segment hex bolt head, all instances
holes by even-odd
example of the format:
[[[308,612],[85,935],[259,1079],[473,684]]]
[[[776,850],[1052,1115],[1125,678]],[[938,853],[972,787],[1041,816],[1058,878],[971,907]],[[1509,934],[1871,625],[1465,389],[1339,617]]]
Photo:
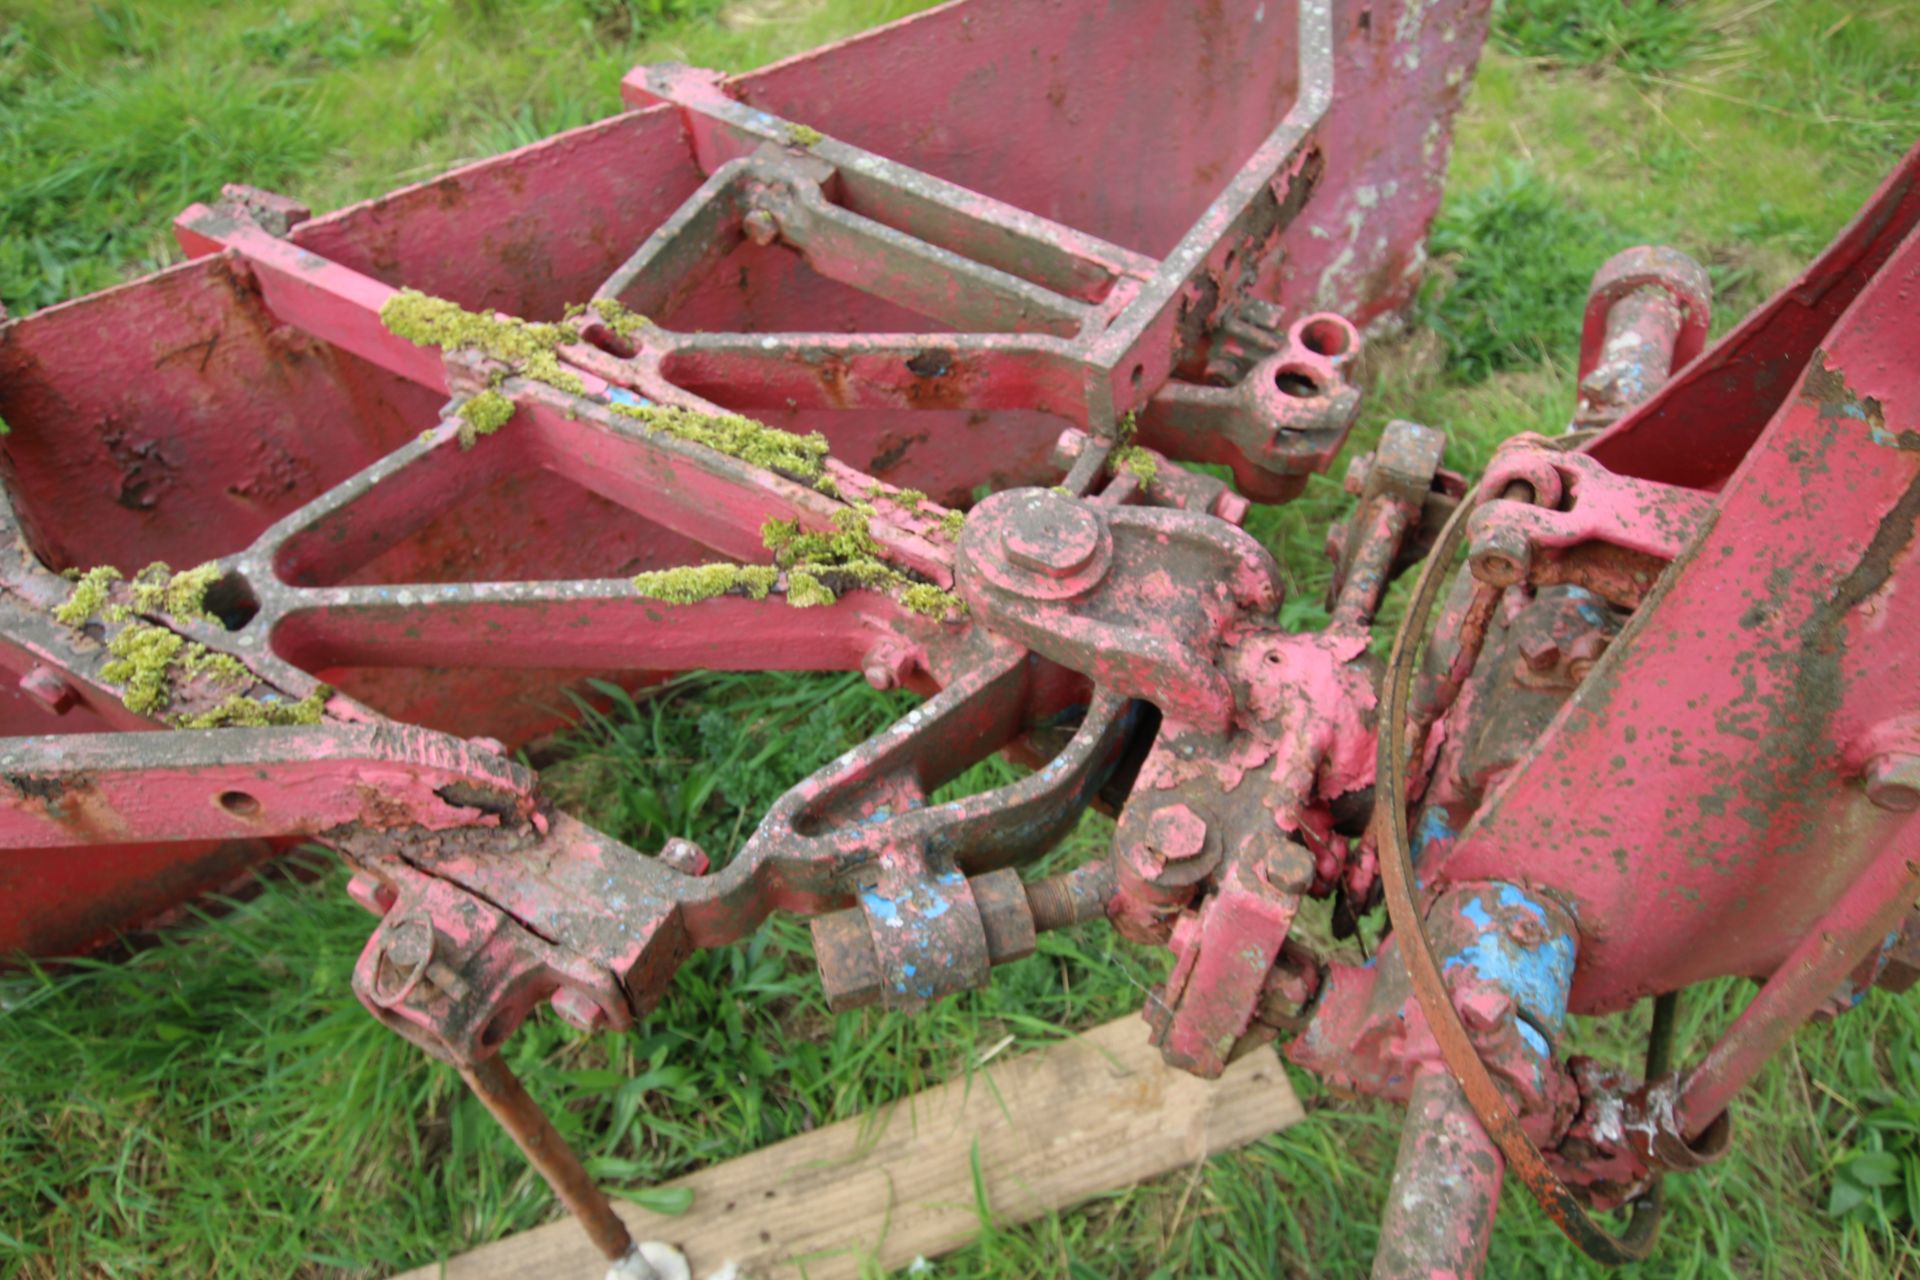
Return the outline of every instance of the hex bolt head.
[[[1474,532],[1469,551],[1469,565],[1472,575],[1479,581],[1495,587],[1506,587],[1525,580],[1529,574],[1532,556],[1530,542],[1523,530],[1502,523],[1490,522]]]
[[[1153,851],[1170,861],[1184,860],[1199,855],[1204,847],[1207,831],[1206,821],[1186,805],[1175,803],[1156,810],[1149,817],[1146,833],[1146,841]]]
[[[1211,514],[1232,525],[1241,526],[1250,510],[1251,503],[1240,495],[1224,489],[1214,500],[1211,509]]]
[[[75,705],[78,699],[77,693],[58,671],[46,664],[38,664],[18,680],[21,691],[41,704],[55,715],[63,715]]]
[[[1575,638],[1569,647],[1568,673],[1575,681],[1583,681],[1611,645],[1612,636],[1605,632],[1596,630],[1587,632]]]
[[[676,871],[689,876],[704,876],[710,868],[710,858],[695,842],[677,837],[668,840],[658,856],[660,861]]]
[[[1920,809],[1920,755],[1901,753],[1888,753],[1876,757],[1868,763],[1865,773],[1866,794],[1871,803],[1882,809],[1895,812],[1912,812]]]
[[[1098,517],[1074,499],[1047,491],[1034,491],[1009,514],[1002,548],[1009,562],[1031,572],[1054,578],[1068,578],[1090,566],[1099,552],[1103,533]]]
[[[1560,651],[1558,643],[1549,632],[1535,630],[1526,632],[1520,636],[1517,649],[1529,669],[1538,672],[1551,671],[1560,661]]]
[[[758,246],[768,246],[779,236],[779,226],[773,215],[765,209],[754,209],[747,213],[743,220],[743,229],[748,239]]]
[[[1456,1006],[1463,1024],[1471,1031],[1484,1035],[1498,1030],[1511,1010],[1511,1001],[1505,994],[1493,989],[1481,988],[1463,992],[1456,997]]]
[[[594,1032],[603,1028],[608,1020],[606,1012],[599,1003],[583,992],[571,987],[563,987],[552,995],[549,1002],[554,1011],[567,1023],[583,1031]]]

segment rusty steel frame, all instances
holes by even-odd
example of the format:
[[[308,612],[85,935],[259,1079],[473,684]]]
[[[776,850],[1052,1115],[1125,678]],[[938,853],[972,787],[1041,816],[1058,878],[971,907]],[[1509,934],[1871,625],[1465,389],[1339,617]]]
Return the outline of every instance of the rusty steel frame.
[[[1033,951],[1039,932],[1100,919],[1174,960],[1144,1015],[1167,1060],[1204,1076],[1278,1037],[1297,1066],[1411,1108],[1376,1276],[1477,1275],[1508,1166],[1592,1257],[1619,1263],[1650,1248],[1659,1178],[1724,1152],[1733,1097],[1801,1023],[1911,974],[1912,812],[1920,809],[1919,373],[1905,298],[1920,278],[1920,148],[1803,278],[1706,351],[1710,292],[1700,267],[1673,250],[1630,249],[1601,270],[1583,320],[1576,435],[1510,440],[1473,484],[1445,470],[1440,432],[1399,422],[1347,474],[1356,509],[1330,532],[1329,626],[1309,635],[1279,628],[1280,567],[1239,525],[1251,502],[1285,502],[1337,454],[1359,407],[1360,325],[1406,297],[1396,283],[1335,312],[1275,301],[1275,273],[1317,197],[1365,204],[1335,149],[1335,69],[1372,28],[1325,0],[1292,9],[1293,95],[1281,117],[1164,256],[1129,249],[762,109],[739,83],[685,68],[637,68],[621,85],[633,106],[670,112],[699,175],[593,296],[670,318],[743,251],[780,251],[828,281],[926,318],[939,332],[743,332],[584,320],[553,351],[564,380],[399,338],[383,318],[401,283],[327,254],[292,201],[244,189],[180,215],[181,245],[256,301],[283,350],[337,352],[393,379],[382,395],[444,398],[438,425],[280,510],[214,566],[197,616],[111,586],[123,614],[56,623],[72,587],[39,552],[47,514],[0,507],[19,554],[0,567],[0,646],[26,697],[109,731],[0,739],[0,848],[45,851],[204,841],[237,870],[295,837],[322,840],[353,866],[349,892],[379,918],[352,981],[376,1018],[460,1071],[610,1258],[634,1257],[625,1229],[497,1054],[540,1005],[586,1030],[622,1030],[649,1013],[690,951],[737,941],[777,910],[808,916],[830,1005],[918,1009]],[[407,725],[312,673],[442,666],[498,671],[846,670],[926,695],[914,712],[791,789],[721,866],[683,839],[648,857],[558,811],[500,742]],[[792,567],[765,589],[667,603],[620,577],[381,583],[362,571],[508,478],[556,475],[684,546],[764,564],[769,520],[826,536],[857,524],[892,581],[935,590],[935,610],[853,581],[827,607],[791,608]],[[1005,487],[958,513],[834,456],[815,477],[774,470],[658,427],[646,408],[706,416],[967,410],[1050,414],[1056,486]],[[111,641],[142,626],[238,664],[258,705],[323,704],[315,725],[154,733],[107,670]],[[1750,1006],[1698,1063],[1673,1069],[1665,1038],[1682,987],[1729,973],[1763,982]],[[1611,1013],[1656,997],[1656,1039],[1641,1077],[1559,1053],[1568,1013]],[[1306,897],[1332,897],[1341,930],[1384,899],[1390,923],[1375,963],[1314,950],[1292,928]],[[1032,883],[1013,870],[1051,847],[1096,802],[1118,813],[1111,856]],[[1385,668],[1370,655],[1370,626],[1393,579],[1426,561]],[[231,692],[231,671],[206,662],[176,673],[168,713],[205,713]],[[1015,784],[934,804],[937,788],[996,751],[1033,768]],[[484,393],[509,399],[512,422],[476,445],[460,415]],[[1635,1225],[1615,1242],[1587,1214],[1632,1202]],[[1606,793],[1607,812],[1569,813],[1569,795]],[[926,31],[970,17],[965,3],[926,16]]]

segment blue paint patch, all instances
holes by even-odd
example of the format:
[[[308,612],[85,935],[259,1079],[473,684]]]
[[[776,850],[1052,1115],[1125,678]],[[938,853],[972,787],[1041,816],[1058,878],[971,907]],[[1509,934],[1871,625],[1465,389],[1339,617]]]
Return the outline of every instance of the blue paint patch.
[[[606,392],[606,398],[613,403],[636,407],[653,407],[653,401],[624,388],[613,386],[609,386]]]
[[[1481,931],[1471,944],[1446,960],[1443,967],[1449,971],[1464,969],[1510,995],[1531,1018],[1556,1035],[1564,1024],[1567,998],[1575,962],[1575,942],[1569,934],[1561,932],[1530,948],[1513,941],[1478,900],[1470,900],[1460,908],[1461,916]],[[1502,907],[1527,910],[1544,926],[1549,921],[1546,909],[1539,902],[1513,886],[1503,885],[1495,891]]]
[[[1428,845],[1436,841],[1451,841],[1457,834],[1449,823],[1447,814],[1440,805],[1430,805],[1422,810],[1419,824],[1412,837],[1412,858],[1417,863]]]
[[[1522,1039],[1543,1059],[1551,1057],[1550,1047],[1544,1036],[1524,1018],[1516,1020],[1517,1029]]]
[[[898,907],[892,900],[884,897],[874,890],[866,890],[861,893],[862,902],[870,914],[890,924],[899,925]]]

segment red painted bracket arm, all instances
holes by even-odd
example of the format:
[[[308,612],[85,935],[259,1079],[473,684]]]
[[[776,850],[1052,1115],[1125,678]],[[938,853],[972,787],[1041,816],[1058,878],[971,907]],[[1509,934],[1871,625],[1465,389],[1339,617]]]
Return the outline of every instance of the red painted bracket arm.
[[[321,836],[343,826],[440,829],[524,820],[532,813],[533,774],[503,757],[457,738],[409,726],[331,723],[313,726],[146,734],[108,734],[9,739],[0,745],[0,848],[124,843],[129,841]]]

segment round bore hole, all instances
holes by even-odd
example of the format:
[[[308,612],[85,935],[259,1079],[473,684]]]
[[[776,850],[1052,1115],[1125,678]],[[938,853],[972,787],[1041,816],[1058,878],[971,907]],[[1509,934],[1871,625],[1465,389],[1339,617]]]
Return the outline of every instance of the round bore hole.
[[[1315,354],[1332,358],[1343,356],[1351,350],[1353,343],[1352,329],[1343,321],[1332,316],[1316,316],[1308,319],[1300,329],[1299,338],[1302,345]]]
[[[217,618],[225,630],[234,631],[242,629],[259,613],[260,605],[257,597],[246,578],[237,572],[229,571],[208,585],[203,598],[202,607]]]
[[[1275,375],[1275,385],[1283,394],[1296,398],[1313,398],[1321,395],[1321,387],[1312,374],[1295,366],[1281,368]]]
[[[1142,385],[1144,376],[1144,364],[1136,364],[1129,375],[1131,387],[1137,391]]]
[[[262,805],[256,797],[243,791],[231,790],[222,793],[217,797],[217,802],[221,808],[231,814],[241,817],[251,817],[260,811]]]

